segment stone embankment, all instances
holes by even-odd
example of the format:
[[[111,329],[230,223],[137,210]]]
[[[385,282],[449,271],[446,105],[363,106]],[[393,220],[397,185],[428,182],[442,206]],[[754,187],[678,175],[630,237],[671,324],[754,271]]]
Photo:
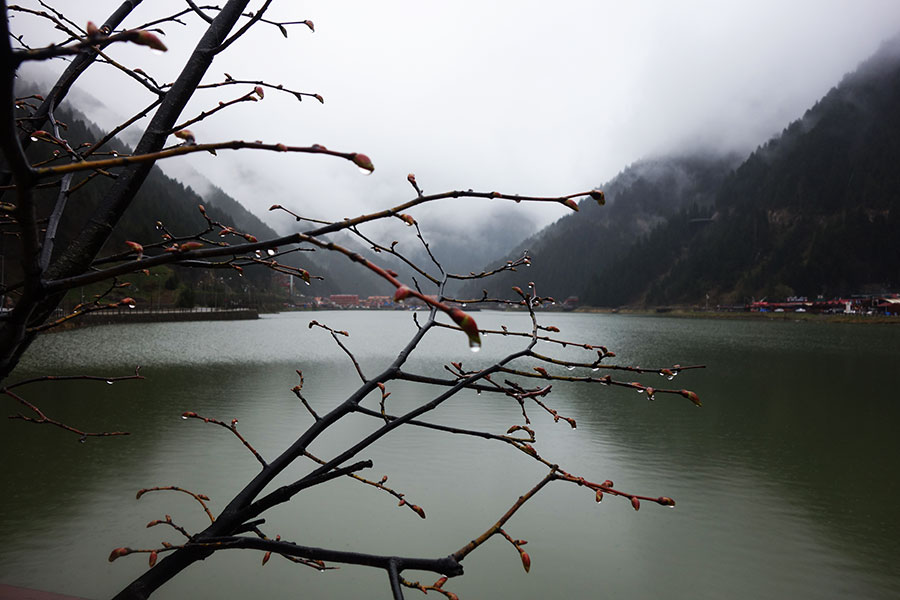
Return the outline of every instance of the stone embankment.
[[[255,308],[221,309],[213,308],[187,308],[131,309],[124,308],[120,309],[97,311],[85,314],[70,320],[66,324],[73,327],[112,324],[168,322],[252,320],[259,318],[259,311]]]

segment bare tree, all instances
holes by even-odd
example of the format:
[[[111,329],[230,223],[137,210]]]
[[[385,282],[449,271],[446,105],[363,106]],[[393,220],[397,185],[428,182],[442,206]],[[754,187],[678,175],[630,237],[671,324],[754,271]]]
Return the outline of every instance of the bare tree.
[[[222,549],[253,549],[264,553],[263,563],[274,553],[308,568],[327,569],[336,564],[364,565],[384,570],[394,598],[402,598],[404,586],[456,598],[445,586],[447,578],[463,574],[462,560],[493,536],[504,537],[519,554],[526,572],[531,563],[522,541],[507,533],[506,524],[525,503],[553,481],[582,486],[600,500],[605,496],[625,497],[637,511],[643,501],[672,507],[672,498],[636,494],[571,473],[539,453],[528,410],[541,410],[575,428],[576,422],[554,409],[548,398],[554,381],[632,388],[652,398],[659,394],[680,395],[699,406],[699,398],[690,390],[657,388],[612,376],[650,373],[671,376],[690,367],[644,368],[610,364],[615,353],[602,346],[557,337],[558,328],[539,324],[537,311],[554,302],[538,294],[535,286],[513,289],[511,298],[453,299],[443,293],[449,280],[482,278],[529,263],[527,255],[494,271],[458,275],[445,272],[438,258],[429,253],[430,265],[416,265],[390,244],[381,244],[362,229],[366,223],[397,217],[412,226],[427,251],[428,246],[408,210],[424,203],[460,197],[558,203],[578,211],[576,199],[588,197],[603,204],[603,193],[595,190],[557,197],[533,197],[467,190],[425,195],[411,174],[412,198],[395,206],[353,218],[315,222],[278,205],[309,227],[291,235],[264,240],[206,216],[207,228],[187,237],[134,241],[114,254],[100,256],[105,243],[157,161],[191,153],[229,150],[322,154],[349,161],[364,170],[374,170],[373,162],[363,153],[334,151],[318,145],[234,141],[199,143],[187,127],[239,103],[262,99],[266,90],[318,98],[322,97],[262,81],[206,78],[213,60],[253,27],[273,27],[286,35],[290,26],[314,27],[310,21],[277,22],[265,18],[272,0],[261,1],[249,12],[250,0],[229,0],[221,7],[200,6],[189,0],[182,11],[127,30],[122,24],[141,0],[126,0],[102,25],[74,23],[47,2],[41,11],[0,3],[5,16],[14,11],[30,13],[62,33],[59,44],[29,49],[3,18],[0,142],[4,160],[2,176],[2,233],[16,244],[19,279],[1,290],[14,303],[0,324],[0,391],[30,411],[22,420],[56,426],[81,436],[119,435],[125,432],[90,433],[47,416],[20,391],[29,384],[55,378],[50,376],[7,384],[7,379],[36,335],[67,320],[92,311],[133,304],[131,297],[121,297],[122,278],[162,264],[209,269],[267,268],[309,281],[309,271],[280,261],[282,255],[303,248],[338,253],[393,285],[395,302],[414,298],[430,309],[396,359],[377,374],[366,374],[342,340],[347,333],[313,320],[344,351],[360,382],[356,391],[327,413],[320,414],[303,392],[303,377],[292,391],[306,408],[312,424],[287,448],[275,458],[264,458],[231,422],[187,411],[183,416],[229,430],[259,462],[259,472],[214,516],[207,497],[189,490],[167,486],[140,490],[137,497],[153,490],[188,493],[210,517],[208,527],[191,533],[167,516],[149,525],[166,525],[180,538],[152,548],[116,548],[108,559],[146,553],[151,568],[122,591],[116,598],[145,598],[190,565]],[[345,476],[382,490],[425,519],[425,509],[406,501],[405,494],[361,474],[373,465],[361,456],[371,445],[403,426],[490,440],[513,448],[547,468],[545,476],[515,498],[505,513],[465,545],[437,558],[378,555],[307,546],[267,535],[263,514],[304,491]],[[145,87],[154,99],[131,118],[91,143],[73,148],[54,112],[84,70],[102,60]],[[486,368],[468,371],[461,363],[445,364],[446,377],[427,376],[408,369],[408,358],[435,328],[450,328],[465,334],[473,350],[481,346],[483,336],[520,337],[521,348]],[[166,24],[191,20],[203,30],[178,79],[164,84],[142,70],[117,63],[104,52],[111,43],[134,43],[165,51],[156,29]],[[461,428],[426,419],[429,413],[465,389],[491,394],[521,406],[522,422],[505,432]],[[57,229],[66,212],[82,210],[68,199],[102,177],[114,181],[78,238],[61,252],[54,249]],[[48,94],[17,98],[13,83],[21,63],[68,56],[68,67]],[[362,439],[348,440],[342,451],[326,458],[310,454],[309,445],[345,417],[364,414],[381,425]],[[467,303],[493,303],[525,311],[532,317],[530,331],[484,330],[460,307]],[[327,239],[328,233],[347,231],[377,252],[397,256],[418,274],[413,282],[403,283],[395,272]],[[199,88],[243,86],[243,94],[195,116],[183,116],[186,103]],[[64,294],[75,287],[103,281],[111,282],[107,293],[61,317],[52,317]],[[389,408],[390,384],[399,380],[423,384],[423,399],[414,409],[394,415]],[[151,118],[132,154],[112,154],[104,150],[116,135],[146,115]],[[311,460],[315,466],[304,476],[266,493],[263,489],[298,460]],[[26,152],[33,142],[54,147],[53,158],[35,163]],[[588,368],[605,373],[580,378],[554,372],[554,366]],[[553,348],[580,347],[585,358],[575,361],[553,357]],[[406,570],[430,571],[438,578],[429,585],[403,578]],[[36,189],[56,189],[55,201],[46,209],[35,202]],[[258,252],[278,248],[274,256]]]

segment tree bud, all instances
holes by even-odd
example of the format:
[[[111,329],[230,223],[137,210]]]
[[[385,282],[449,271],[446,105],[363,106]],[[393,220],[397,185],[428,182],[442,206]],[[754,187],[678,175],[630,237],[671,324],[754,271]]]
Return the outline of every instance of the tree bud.
[[[370,173],[374,171],[374,166],[372,162],[367,155],[359,153],[355,153],[351,155],[351,156],[354,163],[362,170],[368,171]]]
[[[120,547],[114,549],[110,554],[108,558],[109,562],[112,562],[121,557],[129,554],[133,551],[127,547]]]
[[[531,563],[530,557],[527,552],[520,551],[520,555],[523,567],[527,574],[530,571]]]
[[[473,318],[459,308],[454,307],[449,310],[449,315],[454,322],[466,333],[469,339],[469,345],[473,348],[477,348],[481,346],[481,342],[478,328]]]
[[[570,198],[565,200],[564,204],[569,208],[576,212],[579,212],[579,208],[578,204],[572,199]]]
[[[151,49],[163,52],[167,51],[167,47],[163,43],[155,34],[142,30],[136,30],[130,41],[136,44],[150,47]]]
[[[694,404],[698,407],[703,406],[697,394],[692,391],[683,389],[679,393],[684,397],[690,400]]]
[[[137,253],[139,257],[143,255],[143,246],[136,242],[130,241],[126,241],[125,244],[132,250]]]
[[[185,143],[190,144],[195,144],[195,136],[191,131],[187,129],[183,129],[173,133],[174,136],[185,141]]]
[[[149,557],[149,567],[153,567],[156,563],[158,558],[158,553],[155,551],[151,551]]]
[[[396,302],[401,302],[405,299],[413,295],[412,291],[407,285],[402,285],[396,289],[393,300]]]
[[[632,497],[631,499],[631,503],[635,511],[638,511],[640,508],[640,502],[638,498],[636,497]]]
[[[254,91],[260,99],[264,99],[264,89],[260,86],[255,86]]]
[[[606,200],[605,199],[605,193],[601,190],[592,190],[590,193],[590,197],[593,199],[601,206],[605,205]]]

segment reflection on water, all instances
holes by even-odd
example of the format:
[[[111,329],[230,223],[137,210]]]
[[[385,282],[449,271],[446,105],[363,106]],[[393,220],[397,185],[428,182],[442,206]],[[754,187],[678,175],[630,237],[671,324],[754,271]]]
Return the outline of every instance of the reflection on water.
[[[545,317],[567,337],[609,346],[620,362],[636,365],[707,364],[706,371],[686,371],[670,383],[655,375],[643,377],[648,385],[695,389],[705,402],[701,411],[679,396],[658,395],[653,403],[629,390],[555,384],[550,403],[579,424],[577,430],[531,409],[542,454],[571,471],[639,493],[676,497],[675,511],[648,504],[636,513],[626,501],[609,498],[598,506],[584,489],[556,485],[530,502],[507,528],[514,537],[527,539],[534,568],[526,575],[510,545],[495,539],[465,560],[466,576],[448,586],[463,598],[505,597],[542,598],[558,593],[561,581],[571,597],[609,595],[721,598],[892,598],[900,594],[900,521],[893,510],[898,456],[898,335],[891,327],[696,320],[554,313]],[[278,314],[255,322],[154,324],[89,329],[42,337],[15,376],[51,372],[125,375],[140,363],[146,381],[42,383],[26,392],[52,416],[89,429],[127,429],[131,436],[78,443],[76,437],[14,421],[0,423],[6,465],[0,507],[0,581],[98,598],[111,595],[145,568],[140,556],[108,563],[105,556],[115,546],[148,547],[175,536],[143,525],[168,513],[187,528],[202,528],[204,514],[179,495],[149,494],[137,502],[133,492],[151,485],[182,485],[210,495],[217,509],[258,469],[255,460],[224,430],[178,417],[185,409],[227,420],[238,417],[241,430],[266,457],[282,450],[310,421],[290,390],[303,370],[306,396],[320,413],[340,401],[358,384],[347,359],[323,331],[306,328],[310,317],[352,333],[346,341],[368,376],[382,368],[416,328],[408,313],[339,312]],[[453,552],[488,526],[543,473],[511,449],[456,436],[409,429],[381,442],[361,457],[375,460],[374,478],[389,474],[389,482],[428,512],[424,521],[383,494],[347,481],[309,492],[269,515],[267,531],[303,543],[384,553],[442,555]],[[159,598],[268,596],[350,598],[386,593],[381,572],[349,567],[322,575],[275,558],[260,572],[258,553],[218,554],[161,589]],[[411,371],[439,375],[451,359],[474,369],[519,346],[514,338],[487,338],[482,353],[470,354],[463,336],[440,331],[412,362]],[[439,409],[434,418],[500,432],[521,421],[518,405],[494,395],[465,393]],[[377,426],[371,419],[351,418],[311,449],[325,456]],[[391,383],[388,409],[398,412],[422,400],[426,388]],[[523,315],[483,312],[477,315],[481,327],[528,326]],[[593,358],[569,347],[565,356]],[[19,410],[4,399],[7,414]]]

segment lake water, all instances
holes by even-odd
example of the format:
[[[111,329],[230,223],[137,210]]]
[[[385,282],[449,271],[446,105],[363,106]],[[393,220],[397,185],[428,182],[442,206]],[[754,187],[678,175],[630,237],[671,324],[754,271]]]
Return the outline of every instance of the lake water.
[[[631,597],[706,598],[900,598],[900,467],[900,329],[892,326],[704,320],[571,313],[542,315],[543,324],[559,326],[562,337],[610,347],[618,363],[654,367],[705,363],[706,370],[686,371],[670,384],[655,374],[638,379],[648,385],[694,389],[705,403],[701,410],[679,396],[659,395],[654,402],[626,389],[555,384],[550,404],[579,424],[574,430],[531,407],[540,453],[569,471],[637,494],[675,497],[674,511],[647,502],[635,513],[627,500],[609,497],[597,505],[591,491],[557,482],[538,495],[505,527],[512,537],[527,540],[532,572],[524,573],[515,549],[498,537],[465,558],[466,574],[445,586],[463,598]],[[167,514],[190,530],[204,527],[204,514],[182,494],[156,493],[135,501],[136,489],[157,485],[178,485],[209,495],[214,513],[258,470],[254,458],[224,429],[179,417],[187,409],[227,421],[237,417],[241,431],[265,456],[274,457],[311,422],[291,390],[303,369],[306,396],[320,413],[342,400],[358,381],[349,362],[324,331],[306,327],[311,318],[351,333],[346,341],[369,376],[387,364],[415,327],[408,312],[319,312],[272,315],[253,322],[145,324],[91,328],[41,337],[12,379],[50,372],[124,376],[141,364],[145,381],[42,383],[21,391],[51,416],[87,430],[128,430],[130,437],[87,440],[53,429],[2,419],[3,493],[0,498],[0,582],[96,598],[111,596],[146,568],[146,554],[107,563],[108,551],[117,546],[148,547],[179,539],[176,532],[144,525]],[[359,457],[374,460],[371,478],[389,475],[389,483],[428,512],[424,521],[386,494],[349,480],[308,491],[269,514],[265,531],[303,544],[403,555],[443,556],[455,551],[488,527],[546,471],[508,446],[412,428],[387,439]],[[157,598],[390,598],[383,572],[352,566],[322,574],[275,557],[263,568],[260,553],[228,551],[195,565],[157,592]],[[437,330],[408,370],[439,376],[450,361],[462,361],[467,369],[483,366],[518,346],[512,338],[486,337],[483,352],[470,354],[463,335]],[[439,409],[432,419],[502,432],[522,419],[517,403],[497,395],[466,392]],[[324,456],[378,424],[356,416],[310,449]],[[427,397],[432,389],[393,383],[387,409],[396,413]],[[484,311],[475,314],[481,328],[528,327],[526,315]],[[544,352],[592,360],[571,348]],[[20,410],[10,398],[2,399],[6,415]]]

